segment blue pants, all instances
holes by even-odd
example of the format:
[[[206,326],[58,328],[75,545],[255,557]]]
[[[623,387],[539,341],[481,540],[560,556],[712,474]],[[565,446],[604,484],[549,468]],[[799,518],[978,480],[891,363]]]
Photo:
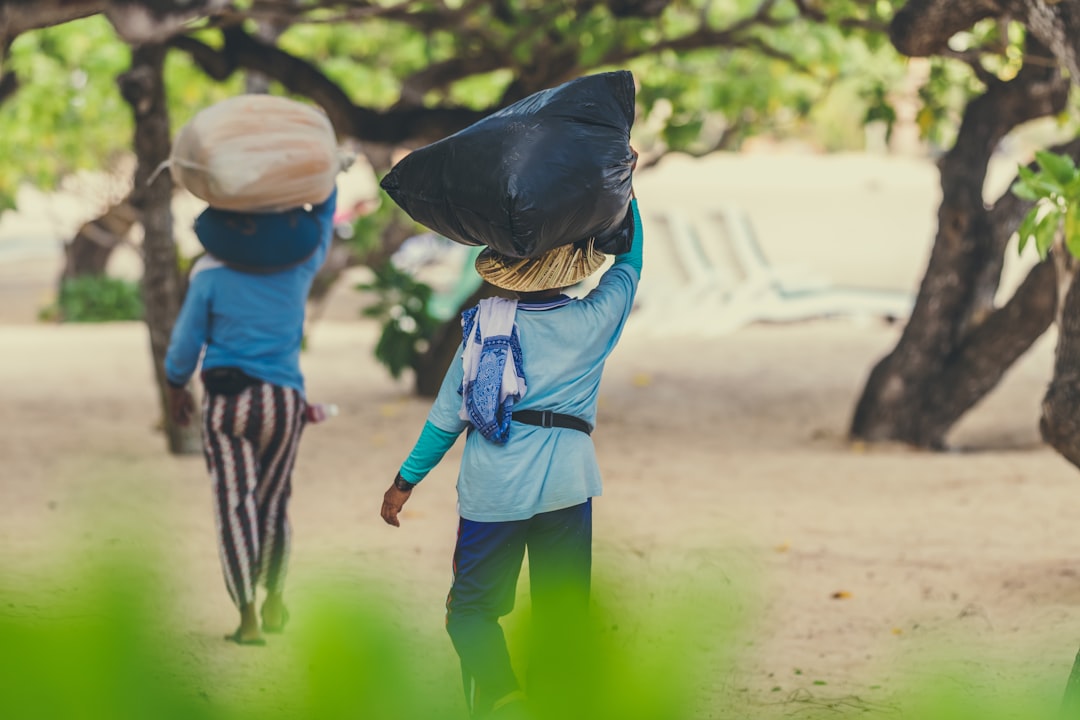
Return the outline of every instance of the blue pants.
[[[477,716],[489,711],[492,702],[519,689],[499,619],[513,610],[517,583],[526,549],[529,555],[529,563],[534,643],[529,666],[530,696],[544,690],[536,687],[546,662],[558,663],[558,649],[573,652],[561,639],[573,642],[574,637],[565,637],[580,631],[587,615],[590,589],[592,544],[592,500],[579,505],[534,516],[528,520],[504,522],[478,522],[461,519],[454,556],[454,579],[447,601],[447,629],[459,657],[470,711]]]

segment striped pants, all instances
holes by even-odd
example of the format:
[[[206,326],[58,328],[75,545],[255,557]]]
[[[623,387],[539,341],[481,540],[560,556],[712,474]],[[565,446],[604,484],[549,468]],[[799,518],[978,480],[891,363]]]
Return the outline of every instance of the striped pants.
[[[291,491],[291,476],[304,423],[305,401],[296,390],[260,382],[234,395],[207,393],[204,402],[204,453],[213,484],[220,555],[228,592],[238,608],[255,601],[255,585],[261,582],[270,592],[280,592],[283,587],[290,543],[287,509]]]

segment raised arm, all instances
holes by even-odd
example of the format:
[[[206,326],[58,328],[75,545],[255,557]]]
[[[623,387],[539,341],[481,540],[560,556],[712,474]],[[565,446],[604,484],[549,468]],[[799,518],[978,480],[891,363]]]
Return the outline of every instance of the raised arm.
[[[631,247],[628,252],[617,255],[614,262],[615,265],[627,265],[635,269],[640,277],[643,265],[643,234],[641,220],[636,197],[631,199],[630,207],[633,219],[634,230]]]

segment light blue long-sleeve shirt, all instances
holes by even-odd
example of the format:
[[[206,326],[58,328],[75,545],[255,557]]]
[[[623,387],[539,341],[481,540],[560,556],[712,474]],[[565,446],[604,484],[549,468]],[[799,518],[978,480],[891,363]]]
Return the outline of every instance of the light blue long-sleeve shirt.
[[[332,238],[336,196],[335,192],[327,201],[312,208],[309,213],[311,219],[319,223],[323,234],[317,250],[301,264],[278,272],[257,274],[233,270],[208,255],[201,258],[193,268],[187,294],[173,330],[165,362],[166,375],[170,383],[181,387],[187,383],[202,361],[203,370],[219,367],[235,367],[262,381],[304,393],[304,380],[299,364],[307,299],[314,277],[325,260]]]
[[[587,297],[554,307],[533,310],[528,303],[519,303],[515,320],[519,332],[528,391],[514,410],[545,410],[577,416],[595,426],[597,400],[604,363],[616,345],[632,307],[642,267],[643,237],[636,199],[630,204],[636,226],[631,250],[619,256]],[[468,432],[457,484],[459,515],[469,520],[485,522],[523,520],[540,513],[574,506],[602,493],[602,482],[591,437],[574,429],[544,428],[513,422],[509,441],[502,445],[489,442],[479,433]],[[442,458],[468,424],[458,416],[463,369],[460,349],[444,379],[420,437],[399,473],[409,482],[419,482]]]

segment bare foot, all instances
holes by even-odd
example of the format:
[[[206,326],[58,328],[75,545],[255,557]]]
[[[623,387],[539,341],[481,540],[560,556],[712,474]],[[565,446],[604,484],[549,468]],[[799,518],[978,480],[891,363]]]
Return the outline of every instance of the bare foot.
[[[289,619],[289,613],[283,601],[283,597],[281,593],[269,593],[261,608],[262,626],[263,632],[270,633],[279,633],[283,631],[285,626]]]
[[[266,645],[266,640],[258,631],[254,634],[244,634],[242,630],[238,628],[234,633],[225,636],[225,640],[241,645],[258,646],[262,646]]]
[[[241,608],[241,621],[239,626],[235,632],[230,635],[224,636],[226,640],[242,645],[266,645],[265,640],[262,636],[256,616],[254,602],[247,604]]]

